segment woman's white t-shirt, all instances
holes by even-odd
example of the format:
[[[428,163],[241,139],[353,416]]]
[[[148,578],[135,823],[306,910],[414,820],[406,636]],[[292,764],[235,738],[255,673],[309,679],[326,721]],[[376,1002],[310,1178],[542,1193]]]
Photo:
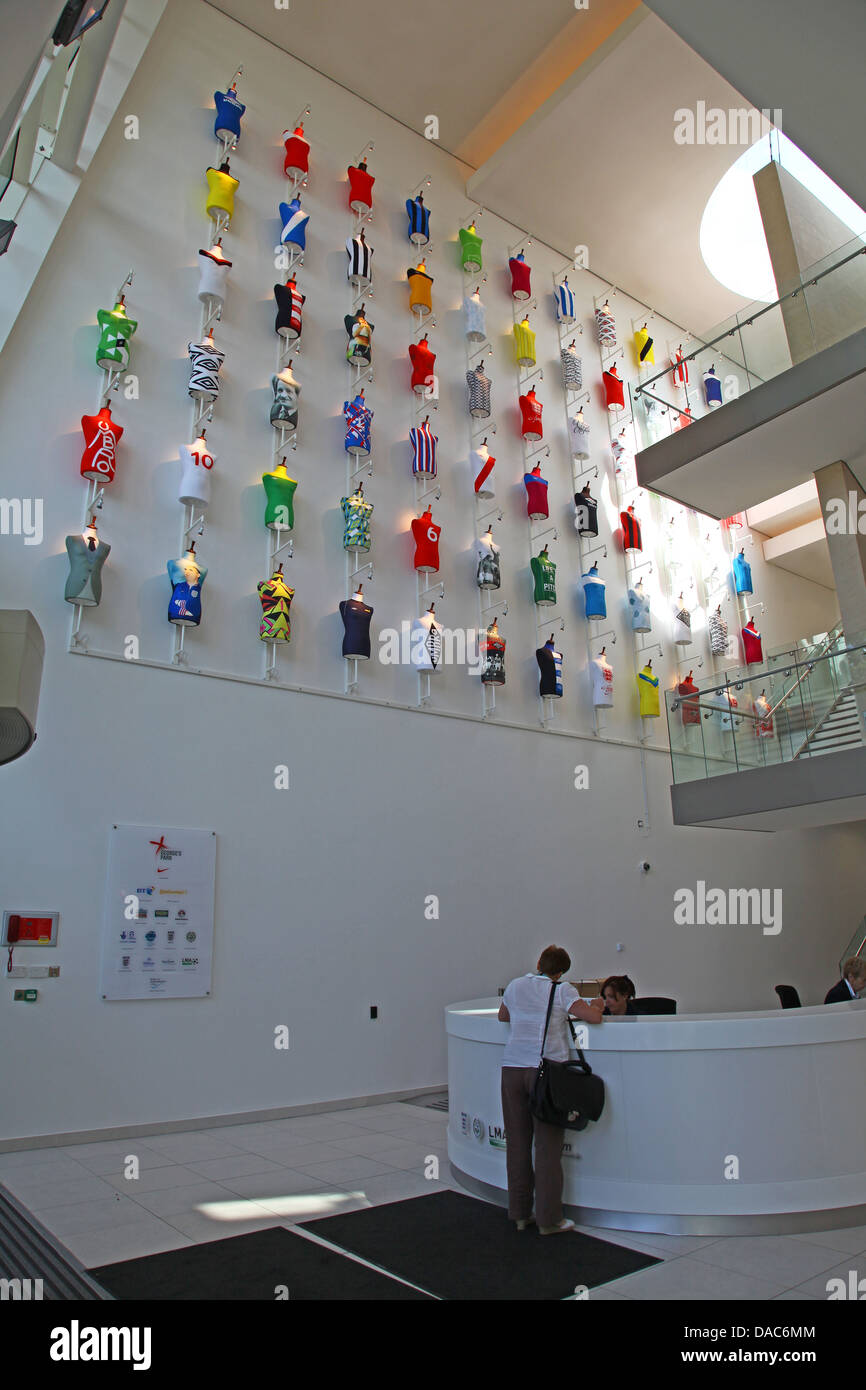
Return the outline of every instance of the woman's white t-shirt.
[[[552,984],[548,976],[528,974],[511,981],[504,991],[503,1000],[510,1013],[510,1032],[502,1060],[502,1067],[533,1067],[539,1065],[545,1018]],[[573,985],[561,980],[556,986],[543,1056],[555,1061],[567,1061],[570,1055],[570,1033],[566,1019],[568,1009],[581,997]]]

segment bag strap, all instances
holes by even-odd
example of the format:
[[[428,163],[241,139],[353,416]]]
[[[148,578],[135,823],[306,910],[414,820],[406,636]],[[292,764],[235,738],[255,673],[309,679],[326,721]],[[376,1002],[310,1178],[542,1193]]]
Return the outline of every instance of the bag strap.
[[[568,1022],[571,1033],[573,1045],[577,1053],[577,1059],[579,1064],[587,1075],[593,1075],[592,1068],[586,1060],[582,1049],[578,1043],[575,1032],[574,1021],[570,1015],[567,1015]]]
[[[540,1065],[543,1060],[544,1049],[554,998],[554,994],[558,981],[551,982],[551,988],[545,1021],[540,1053]]]

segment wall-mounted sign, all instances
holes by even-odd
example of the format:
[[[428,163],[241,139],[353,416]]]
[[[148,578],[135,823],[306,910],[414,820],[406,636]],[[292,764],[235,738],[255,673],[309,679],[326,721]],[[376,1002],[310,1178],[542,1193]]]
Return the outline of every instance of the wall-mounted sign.
[[[104,1000],[208,997],[211,990],[216,833],[210,830],[153,826],[120,825],[110,831],[104,919],[100,993]]]

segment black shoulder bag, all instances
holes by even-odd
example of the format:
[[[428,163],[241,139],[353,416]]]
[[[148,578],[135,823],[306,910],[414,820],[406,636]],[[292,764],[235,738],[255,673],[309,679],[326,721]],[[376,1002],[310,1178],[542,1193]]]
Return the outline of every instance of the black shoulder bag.
[[[594,1074],[571,1031],[578,1057],[561,1063],[544,1058],[544,1050],[557,982],[552,982],[541,1047],[541,1057],[529,1104],[530,1112],[536,1119],[557,1127],[578,1130],[584,1129],[590,1120],[597,1120],[603,1111],[605,1096],[603,1080]]]

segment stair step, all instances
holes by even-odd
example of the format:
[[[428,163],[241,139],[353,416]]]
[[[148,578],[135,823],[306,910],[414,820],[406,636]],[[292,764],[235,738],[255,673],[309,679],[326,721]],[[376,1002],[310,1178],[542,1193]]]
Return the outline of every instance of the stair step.
[[[813,743],[809,745],[808,756],[814,756],[841,751],[844,751],[861,746],[861,740],[855,739],[845,741],[834,741],[823,743]]]

